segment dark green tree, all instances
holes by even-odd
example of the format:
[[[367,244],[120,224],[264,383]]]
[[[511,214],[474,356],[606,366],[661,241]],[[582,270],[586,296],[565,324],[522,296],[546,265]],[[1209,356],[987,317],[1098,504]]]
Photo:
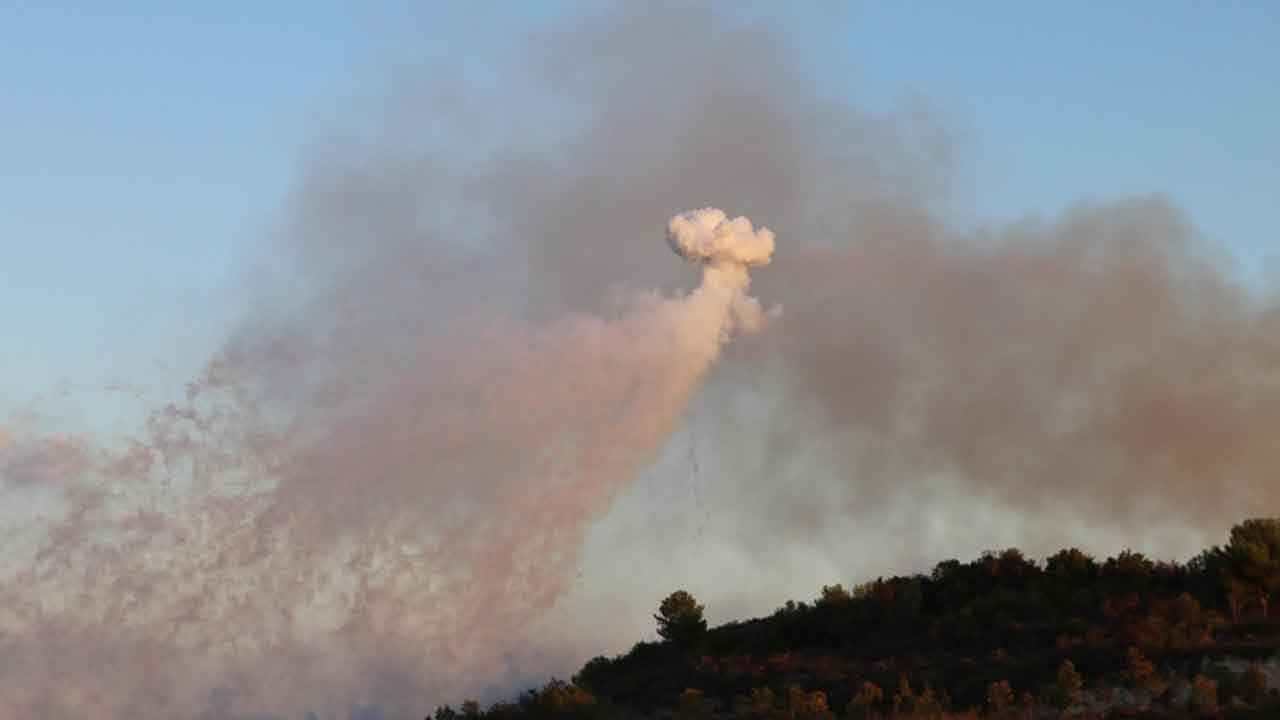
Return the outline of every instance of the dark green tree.
[[[708,626],[703,616],[705,607],[700,605],[692,595],[683,590],[677,590],[662,601],[658,614],[654,616],[659,636],[682,647],[692,647],[705,633]]]
[[[830,586],[823,586],[821,595],[814,604],[831,606],[836,605],[846,605],[853,600],[853,594],[839,583],[838,583]]]
[[[1264,617],[1269,617],[1270,598],[1280,587],[1280,518],[1265,519],[1250,519],[1233,527],[1230,534],[1230,541],[1227,548],[1235,578],[1259,601]]]
[[[1240,610],[1249,593],[1249,589],[1240,576],[1237,564],[1229,548],[1216,546],[1205,551],[1192,561],[1194,567],[1215,585],[1225,600],[1230,611],[1232,623],[1240,620]]]
[[[1075,548],[1070,548],[1059,551],[1047,559],[1045,565],[1045,572],[1051,578],[1060,582],[1077,582],[1089,579],[1097,573],[1097,564],[1092,557]]]
[[[1129,550],[1125,550],[1115,557],[1108,558],[1102,566],[1101,573],[1106,585],[1114,592],[1140,592],[1146,589],[1151,576],[1155,568],[1155,564],[1141,553]]]

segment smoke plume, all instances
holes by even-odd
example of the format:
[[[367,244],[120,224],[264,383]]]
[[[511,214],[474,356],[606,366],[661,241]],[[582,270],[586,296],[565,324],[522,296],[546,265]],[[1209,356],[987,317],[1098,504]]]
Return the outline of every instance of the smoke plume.
[[[572,315],[532,328],[495,318],[454,328],[448,347],[402,347],[415,371],[376,387],[352,387],[352,362],[370,358],[341,336],[242,339],[189,388],[186,401],[153,413],[145,435],[121,453],[60,440],[21,440],[0,455],[9,487],[50,489],[62,513],[4,586],[3,703],[13,716],[72,717],[155,717],[261,708],[294,713],[376,699],[400,714],[420,713],[438,692],[502,672],[494,662],[520,643],[519,628],[536,620],[563,594],[578,562],[585,526],[607,510],[616,494],[658,453],[723,344],[736,328],[757,329],[763,320],[757,303],[748,296],[748,265],[764,265],[772,251],[772,233],[709,208],[672,219],[672,244],[702,240],[689,227],[713,229],[717,253],[702,266],[702,285],[687,295],[632,294],[609,317]],[[285,391],[289,402],[259,403]]]
[[[947,119],[917,100],[880,113],[833,101],[782,33],[694,3],[615,6],[508,42],[502,96],[433,81],[390,91],[397,101],[360,117],[367,136],[316,144],[244,293],[250,307],[234,333],[181,397],[152,409],[125,441],[52,431],[33,414],[6,419],[0,438],[1,521],[6,547],[0,584],[0,708],[6,717],[227,717],[266,712],[340,717],[358,703],[379,703],[388,717],[419,717],[438,702],[507,691],[634,642],[665,592],[687,586],[721,619],[758,612],[826,583],[920,569],[944,556],[1015,543],[1034,554],[1068,541],[1102,553],[1127,544],[1165,557],[1219,538],[1241,514],[1277,513],[1280,415],[1280,308],[1239,284],[1183,212],[1160,196],[1079,203],[1061,216],[975,230],[956,222],[950,209],[964,204],[964,151]],[[786,311],[776,324],[748,292],[748,269],[770,262],[774,233],[709,208],[675,216],[667,242],[703,274],[694,291],[654,240],[672,211],[709,204],[742,212],[778,231],[787,244],[755,288]]]
[[[535,328],[502,321],[456,328],[448,348],[416,347],[416,372],[380,388],[349,388],[348,347],[342,336],[236,344],[189,388],[184,404],[166,406],[148,420],[148,434],[122,453],[37,440],[3,451],[6,484],[51,489],[64,512],[4,587],[4,701],[14,716],[176,716],[211,701],[211,711],[263,707],[291,712],[392,697],[403,715],[421,711],[436,693],[494,672],[493,660],[521,645],[518,629],[540,617],[565,590],[578,561],[583,530],[661,448],[697,386],[736,327],[758,328],[763,319],[749,291],[748,266],[768,263],[773,233],[709,208],[672,219],[672,242],[699,241],[685,223],[713,229],[718,247],[697,289],[681,297],[636,292],[611,316],[572,315]],[[261,393],[280,392],[280,382],[294,398],[288,404],[260,407]],[[299,415],[269,416],[289,406]],[[290,382],[283,374],[318,376]]]

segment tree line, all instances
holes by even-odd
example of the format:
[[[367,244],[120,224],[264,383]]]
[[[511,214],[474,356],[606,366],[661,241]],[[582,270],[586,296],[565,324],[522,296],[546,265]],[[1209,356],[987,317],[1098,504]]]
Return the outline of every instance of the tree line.
[[[569,718],[640,717],[834,720],[838,717],[1110,717],[1280,717],[1280,702],[1270,677],[1280,674],[1280,659],[1266,665],[1280,650],[1280,625],[1272,606],[1280,589],[1280,519],[1251,519],[1232,527],[1226,544],[1209,548],[1185,563],[1155,561],[1130,550],[1100,561],[1072,547],[1035,562],[1016,549],[985,553],[972,561],[940,561],[930,573],[876,579],[852,586],[826,585],[812,601],[789,601],[770,616],[708,628],[701,603],[681,589],[661,600],[655,619],[659,642],[640,642],[622,656],[592,659],[568,682],[558,680],[482,711],[476,703],[438,709],[433,718]]]

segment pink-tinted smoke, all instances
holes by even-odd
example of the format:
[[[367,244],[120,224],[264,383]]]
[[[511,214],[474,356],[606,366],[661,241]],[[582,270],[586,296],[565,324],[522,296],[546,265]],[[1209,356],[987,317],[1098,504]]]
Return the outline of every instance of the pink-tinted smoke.
[[[51,511],[24,558],[0,584],[0,708],[13,717],[180,717],[254,709],[292,714],[374,700],[391,713],[413,714],[447,691],[501,675],[501,657],[522,645],[522,631],[562,596],[577,566],[584,530],[662,447],[695,390],[735,329],[757,330],[765,319],[748,290],[747,264],[764,264],[772,252],[773,234],[709,208],[681,218],[710,217],[725,251],[702,267],[703,283],[687,295],[632,294],[610,316],[570,315],[536,327],[497,317],[454,323],[448,336],[399,348],[415,372],[359,386],[332,370],[368,358],[342,340],[342,329],[312,338],[253,337],[234,345],[189,387],[185,401],[154,411],[143,434],[123,449],[95,448],[87,439],[7,437],[0,458],[7,485],[40,488]],[[750,258],[734,257],[735,244],[752,245]],[[684,237],[673,220],[672,238]]]

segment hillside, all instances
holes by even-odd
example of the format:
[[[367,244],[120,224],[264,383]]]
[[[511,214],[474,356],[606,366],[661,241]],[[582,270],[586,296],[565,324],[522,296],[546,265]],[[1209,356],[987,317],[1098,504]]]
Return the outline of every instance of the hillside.
[[[1237,524],[1225,545],[1208,549],[1186,563],[1156,562],[1129,550],[1101,561],[1069,548],[1036,563],[1015,549],[988,553],[969,562],[941,561],[930,574],[882,578],[855,587],[827,586],[814,601],[789,602],[770,616],[707,629],[700,604],[685,592],[672,593],[655,616],[663,642],[641,642],[625,655],[590,660],[569,682],[556,681],[484,710],[475,703],[437,709],[432,718],[716,718],[822,720],[845,717],[921,718],[1182,717],[1280,718],[1280,614],[1270,606],[1280,593],[1280,519],[1258,519]]]

